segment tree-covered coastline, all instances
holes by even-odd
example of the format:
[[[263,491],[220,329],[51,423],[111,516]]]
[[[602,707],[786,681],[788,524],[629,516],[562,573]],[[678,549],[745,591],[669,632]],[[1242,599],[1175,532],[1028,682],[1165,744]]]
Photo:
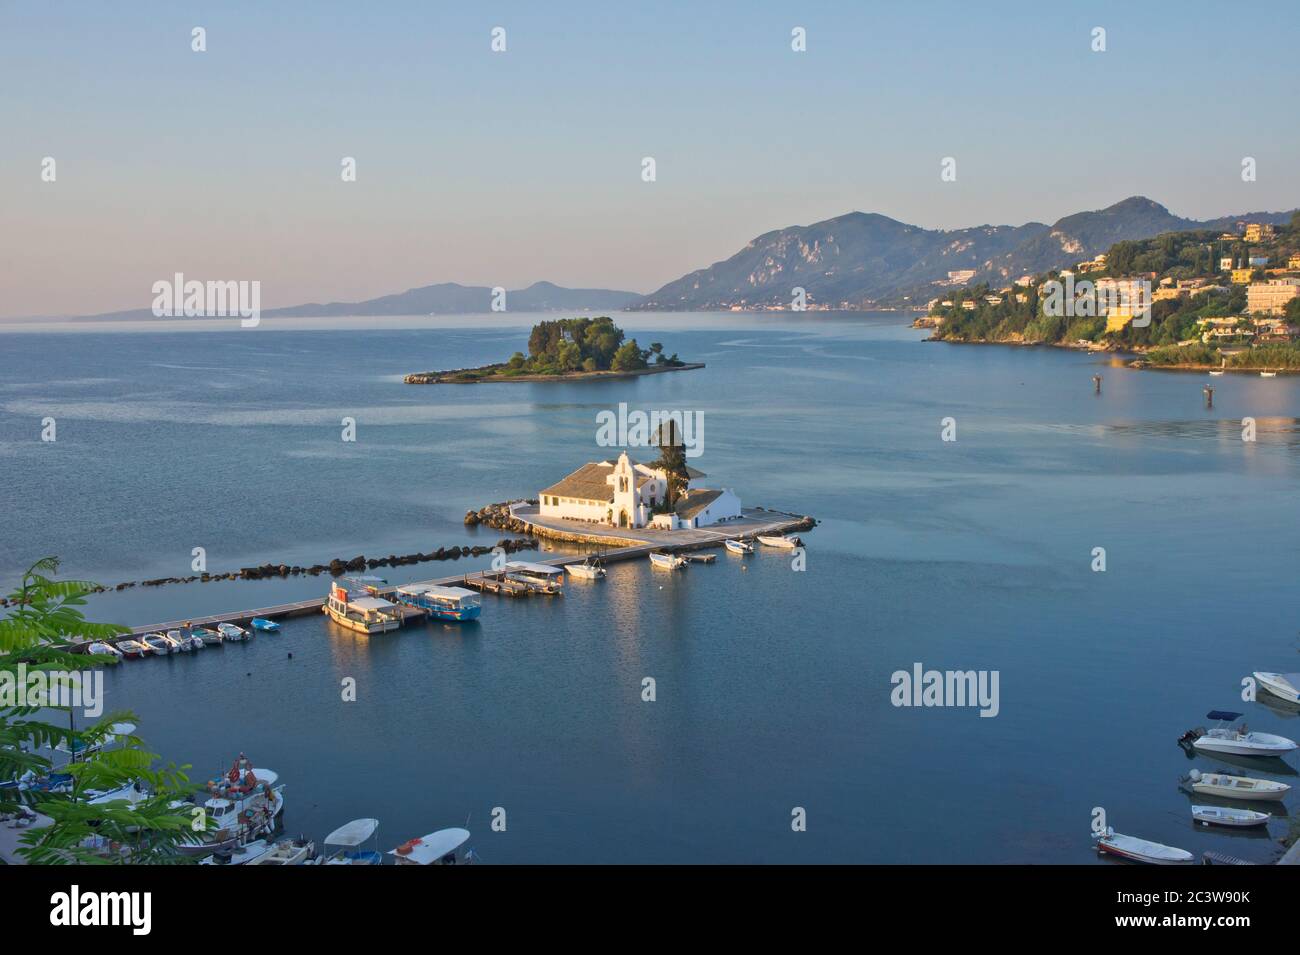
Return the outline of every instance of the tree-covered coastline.
[[[1031,344],[1138,353],[1142,364],[1157,367],[1225,367],[1229,369],[1300,369],[1300,343],[1294,341],[1257,341],[1251,324],[1246,283],[1233,279],[1220,265],[1224,258],[1240,263],[1264,255],[1273,263],[1286,263],[1300,251],[1300,212],[1269,239],[1251,243],[1208,230],[1168,233],[1147,240],[1118,242],[1085,273],[1073,274],[1053,271],[999,290],[983,284],[955,290],[935,303],[920,324],[934,326],[934,341]],[[1150,304],[1150,322],[1142,326],[1132,322],[1108,330],[1106,317],[1089,308],[1062,315],[1059,308],[1048,308],[1048,283],[1095,282],[1106,279],[1122,280],[1134,276],[1148,278],[1154,287],[1173,290]],[[1295,298],[1277,319],[1289,326],[1300,326],[1300,298]],[[1218,319],[1219,331],[1212,343],[1203,340],[1208,319]],[[1263,268],[1251,267],[1249,281],[1260,281],[1269,277]]]

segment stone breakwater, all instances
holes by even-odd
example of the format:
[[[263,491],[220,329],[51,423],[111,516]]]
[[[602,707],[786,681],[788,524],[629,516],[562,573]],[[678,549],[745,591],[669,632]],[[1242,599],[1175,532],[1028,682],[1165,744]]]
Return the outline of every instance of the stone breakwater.
[[[493,546],[482,545],[441,547],[431,552],[368,558],[362,555],[347,559],[335,558],[324,564],[316,564],[309,567],[273,563],[241,568],[237,571],[225,573],[205,573],[183,577],[168,577],[97,587],[94,592],[121,591],[139,586],[154,587],[170,584],[235,580],[256,580],[328,573],[332,576],[389,566],[394,567],[430,561],[455,560],[466,557],[490,554],[497,546],[507,553],[538,548],[539,544],[535,539],[502,538]],[[0,597],[0,607],[15,605],[6,598]]]
[[[511,505],[516,503],[537,504],[537,500],[526,500],[489,504],[476,511],[467,511],[464,521],[466,526],[484,526],[513,533],[534,533],[533,528],[526,522],[513,516],[510,511]],[[533,547],[538,546],[534,540]]]

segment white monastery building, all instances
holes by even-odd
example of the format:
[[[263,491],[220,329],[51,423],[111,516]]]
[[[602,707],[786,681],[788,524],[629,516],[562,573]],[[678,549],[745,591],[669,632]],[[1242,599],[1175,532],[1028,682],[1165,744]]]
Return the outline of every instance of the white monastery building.
[[[592,462],[584,465],[555,484],[539,492],[539,512],[542,517],[560,518],[619,527],[636,528],[651,526],[664,529],[697,528],[742,516],[740,500],[733,491],[725,489],[689,488],[679,497],[673,512],[655,514],[654,510],[661,505],[666,495],[668,474],[662,469],[632,461],[625,451],[614,461]],[[702,472],[688,468],[689,480],[706,477]]]

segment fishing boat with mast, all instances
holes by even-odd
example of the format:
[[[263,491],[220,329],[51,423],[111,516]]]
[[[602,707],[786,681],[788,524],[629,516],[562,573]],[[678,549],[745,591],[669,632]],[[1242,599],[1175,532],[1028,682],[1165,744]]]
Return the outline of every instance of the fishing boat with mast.
[[[247,756],[241,752],[227,772],[213,778],[207,784],[208,797],[202,804],[208,826],[196,842],[181,845],[180,852],[190,856],[213,852],[227,852],[250,843],[273,832],[284,807],[283,785],[277,785],[278,775],[271,770],[253,767]]]

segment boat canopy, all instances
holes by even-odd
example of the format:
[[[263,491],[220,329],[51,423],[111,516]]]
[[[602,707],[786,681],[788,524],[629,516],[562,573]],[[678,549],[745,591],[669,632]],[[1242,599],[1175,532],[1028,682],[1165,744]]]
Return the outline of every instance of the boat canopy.
[[[373,836],[379,825],[379,820],[372,818],[362,818],[347,823],[325,837],[324,844],[353,847],[361,845]]]
[[[1229,711],[1211,710],[1207,715],[1207,719],[1225,721],[1232,721],[1239,718],[1244,714],[1236,712]]]
[[[436,585],[407,585],[396,588],[398,592],[412,596],[426,596],[433,598],[459,601],[468,598],[477,598],[477,594],[473,591],[462,588]]]
[[[550,576],[563,575],[563,568],[543,564],[519,561],[510,561],[504,565],[507,570],[537,575]]]
[[[388,853],[421,865],[432,864],[461,847],[470,837],[470,832],[462,828],[449,828],[432,833],[415,840],[410,852],[406,854],[398,853],[395,848]]]
[[[394,609],[396,605],[389,601],[381,598],[371,597],[364,597],[362,598],[352,599],[348,602],[350,607],[365,610],[383,610]]]

